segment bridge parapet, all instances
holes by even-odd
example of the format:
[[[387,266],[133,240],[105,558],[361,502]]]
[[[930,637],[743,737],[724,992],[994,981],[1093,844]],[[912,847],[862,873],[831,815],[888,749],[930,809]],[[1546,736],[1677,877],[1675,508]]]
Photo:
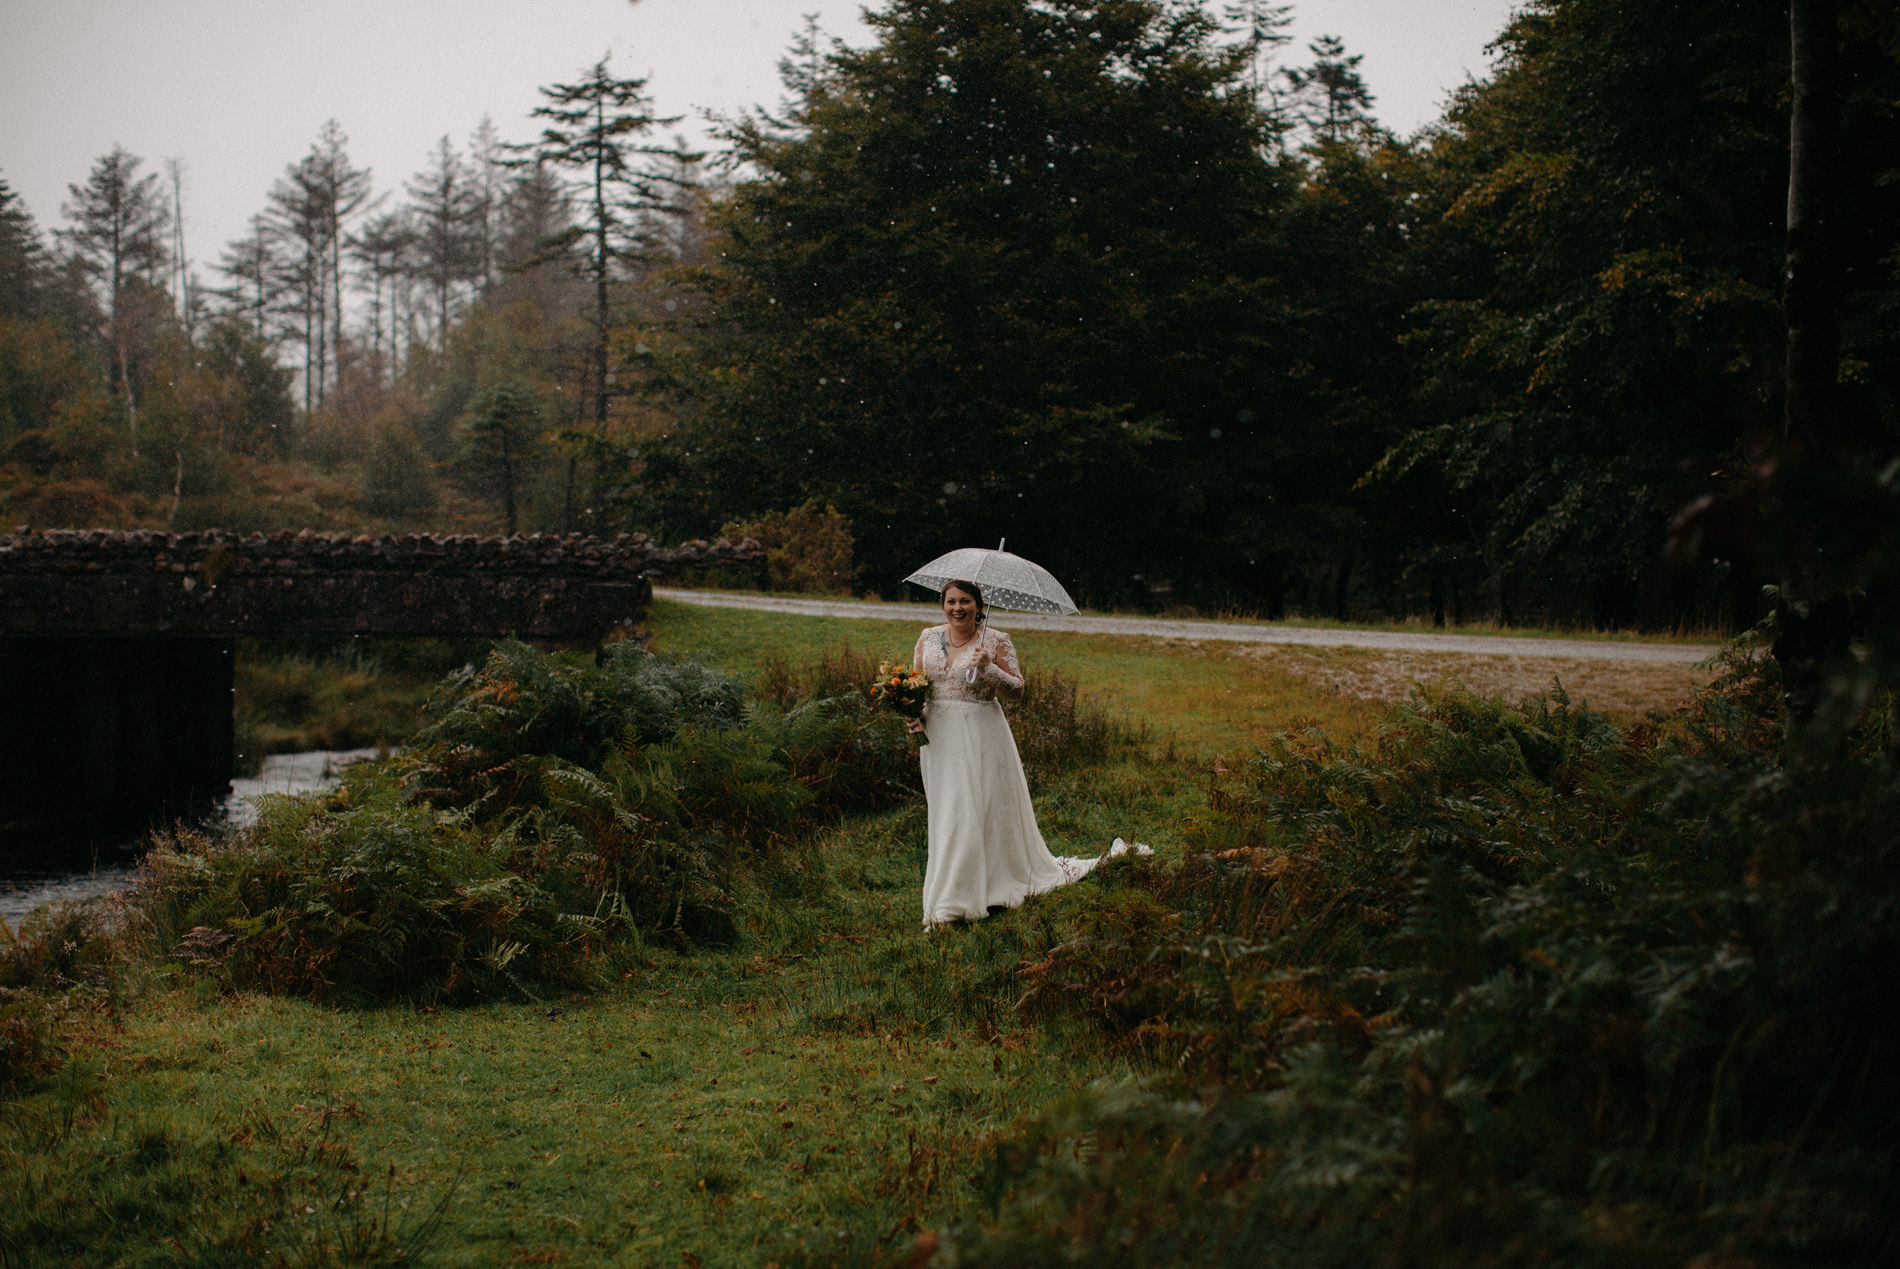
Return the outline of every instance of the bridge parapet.
[[[602,537],[534,534],[508,537],[291,533],[100,531],[55,530],[0,536],[0,637],[313,634],[506,636],[565,642],[594,642],[618,624],[642,619],[651,600],[650,576],[717,567],[742,572],[762,572],[763,550],[756,541],[695,541],[667,550],[641,534]]]

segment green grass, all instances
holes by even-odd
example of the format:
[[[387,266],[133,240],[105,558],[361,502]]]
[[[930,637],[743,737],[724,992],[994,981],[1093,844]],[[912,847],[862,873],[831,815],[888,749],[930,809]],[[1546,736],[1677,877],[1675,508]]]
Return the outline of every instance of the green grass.
[[[239,639],[233,682],[239,770],[252,771],[269,754],[326,749],[354,749],[399,743],[421,725],[423,708],[445,672],[471,660],[479,661],[488,645],[478,641],[367,639],[272,639]]]
[[[1233,650],[1131,637],[1024,631],[1011,633],[1026,670],[1057,668],[1077,680],[1083,692],[1120,717],[1149,726],[1160,745],[1200,758],[1244,752],[1275,731],[1313,724],[1341,737],[1364,734],[1378,718],[1379,707],[1355,698],[1316,693],[1281,665],[1235,656]],[[733,673],[756,675],[773,654],[798,664],[844,644],[876,656],[909,660],[917,630],[888,620],[825,617],[699,606],[658,597],[650,610],[648,625],[656,646],[704,658]],[[998,614],[997,625],[1007,631],[1007,614]]]
[[[1096,854],[1116,834],[1156,845],[1155,861],[1131,860],[987,921],[930,935],[920,928],[925,825],[920,803],[847,819],[815,835],[824,875],[797,898],[753,896],[739,908],[735,943],[685,952],[641,947],[619,955],[625,977],[589,995],[456,1009],[338,1009],[294,998],[220,994],[217,978],[174,965],[137,968],[125,990],[83,999],[57,1022],[71,1059],[52,1079],[17,1084],[0,1129],[0,1259],[9,1264],[339,1263],[818,1264],[901,1255],[916,1232],[970,1224],[991,1210],[998,1145],[1094,1083],[1151,1077],[1141,1049],[1112,1046],[1073,1009],[1024,1010],[1025,971],[1120,910],[1143,911],[1127,880],[1171,865],[1208,815],[1207,761],[1304,719],[1347,735],[1370,727],[1375,706],[1309,690],[1282,668],[1191,645],[1026,631],[1017,639],[1026,667],[1060,670],[1114,712],[1150,726],[1146,746],[1116,745],[1107,761],[1053,769],[1037,783],[1038,820],[1057,854]],[[656,644],[754,675],[774,656],[804,666],[843,644],[874,654],[908,656],[915,631],[888,623],[711,609],[660,600],[648,624]],[[351,691],[373,696],[388,667]]]
[[[1014,1017],[1015,968],[1053,945],[1099,890],[1092,880],[976,925],[927,936],[916,905],[923,857],[920,807],[849,821],[823,841],[833,885],[817,902],[755,909],[741,946],[724,951],[644,954],[617,987],[588,997],[454,1010],[335,1010],[301,1000],[219,994],[181,971],[162,974],[120,1018],[94,1021],[76,1036],[85,1060],[10,1109],[0,1165],[0,1228],[16,1231],[13,1263],[132,1265],[270,1258],[326,1262],[348,1245],[387,1257],[406,1239],[422,1241],[428,1263],[678,1264],[689,1251],[705,1266],[802,1256],[813,1262],[968,1218],[980,1207],[985,1146],[1096,1079],[1128,1079],[1140,1070],[1081,1033]],[[1055,847],[1102,841],[1116,815],[1154,818],[1160,845],[1195,800],[1191,775],[1124,758],[1105,771],[1053,780],[1043,803]]]
[[[1667,630],[1610,629],[1583,627],[1506,625],[1491,621],[1452,622],[1434,627],[1426,617],[1345,619],[1295,614],[1273,620],[1254,610],[1227,609],[1208,611],[1189,606],[1172,606],[1159,612],[1085,609],[1081,615],[1168,621],[1215,621],[1236,624],[1326,630],[1420,633],[1453,636],[1526,639],[1656,643],[1717,646],[1732,636],[1730,631],[1713,628],[1680,627]],[[889,601],[874,597],[826,593],[799,594],[790,598],[863,604],[914,605],[929,598],[916,591],[906,601]],[[729,591],[733,593],[781,596],[740,585],[716,585],[667,579],[665,585],[676,589]],[[1008,612],[997,612],[998,624],[1007,626]],[[677,602],[660,598],[659,603]]]

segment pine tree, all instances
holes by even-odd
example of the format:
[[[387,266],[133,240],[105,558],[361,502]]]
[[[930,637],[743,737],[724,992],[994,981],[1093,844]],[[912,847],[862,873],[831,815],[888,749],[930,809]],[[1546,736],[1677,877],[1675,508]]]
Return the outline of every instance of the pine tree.
[[[485,266],[479,220],[481,212],[475,181],[446,134],[439,141],[428,166],[405,186],[411,199],[412,251],[412,276],[432,294],[438,351],[446,349],[450,325],[460,305],[462,289],[482,278]]]
[[[1239,36],[1248,57],[1248,83],[1256,101],[1270,108],[1272,103],[1261,100],[1264,95],[1272,92],[1271,60],[1275,52],[1293,38],[1285,31],[1292,21],[1292,6],[1265,3],[1261,0],[1231,0],[1221,8],[1228,32]]]
[[[594,427],[602,429],[607,421],[613,289],[630,268],[642,266],[653,258],[655,218],[678,207],[681,178],[677,166],[690,160],[680,148],[641,143],[641,139],[657,127],[678,121],[654,115],[644,79],[614,79],[604,57],[573,83],[542,87],[545,103],[531,113],[546,123],[538,141],[518,149],[551,169],[568,171],[580,215],[579,224],[547,241],[537,259],[565,258],[592,283],[594,292],[592,397]],[[671,173],[653,167],[656,160],[676,165]]]
[[[511,380],[493,387],[476,405],[463,437],[465,467],[492,482],[501,503],[506,534],[514,535],[518,528],[516,492],[523,478],[523,471],[539,445],[546,425],[532,390]]]
[[[321,403],[329,383],[333,356],[340,355],[343,341],[343,292],[342,259],[348,222],[372,206],[370,172],[354,167],[347,156],[346,138],[334,120],[325,124],[307,156],[289,168],[270,193],[270,224],[275,237],[288,248],[281,256],[281,276],[286,283],[287,309],[295,321],[294,333],[304,347],[304,395],[306,412]]]
[[[141,159],[117,145],[96,162],[85,185],[69,185],[70,200],[62,210],[72,225],[58,232],[76,266],[100,291],[107,325],[103,333],[114,359],[114,385],[124,404],[133,454],[137,454],[139,390],[133,368],[152,309],[152,296],[160,286],[168,261],[167,238],[169,215],[155,174],[138,175]]]
[[[1187,6],[1090,0],[900,0],[872,18],[878,45],[790,62],[795,102],[783,120],[746,118],[729,130],[746,179],[717,212],[721,252],[703,274],[710,317],[690,358],[662,349],[652,360],[688,396],[672,439],[646,447],[639,506],[666,533],[706,532],[729,519],[821,500],[850,516],[869,569],[888,576],[942,538],[1009,536],[1053,555],[1105,596],[1158,568],[1182,583],[1253,577],[1266,558],[1242,529],[1283,478],[1270,463],[1282,441],[1276,407],[1290,358],[1274,328],[1287,320],[1273,290],[1269,216],[1288,196],[1291,172],[1261,157],[1272,128],[1242,86],[1245,51],[1220,48],[1207,15]]]
[[[485,292],[495,284],[499,273],[498,250],[508,165],[508,149],[490,117],[485,114],[469,139],[468,178],[471,207],[471,230],[474,237],[478,289]]]
[[[568,261],[548,256],[548,243],[567,241],[575,228],[569,191],[553,169],[538,160],[516,168],[505,187],[500,209],[497,243],[498,294],[509,300],[526,299],[547,319],[571,313],[579,299],[575,293],[580,284]]]
[[[401,283],[412,271],[416,234],[410,217],[401,211],[391,211],[367,220],[360,230],[351,236],[348,246],[350,258],[358,267],[359,284],[366,282],[370,297],[369,314],[371,352],[383,365],[393,367],[399,364],[398,332],[401,328]]]
[[[1374,98],[1357,69],[1364,55],[1347,55],[1343,41],[1333,36],[1323,36],[1308,44],[1309,51],[1315,59],[1310,67],[1282,70],[1294,113],[1312,141],[1321,144],[1343,143],[1373,121],[1370,111]]]
[[[16,194],[0,178],[0,316],[37,316],[40,306],[42,285],[50,264],[37,228]]]
[[[241,319],[257,339],[274,341],[277,333],[273,325],[282,299],[284,268],[272,219],[260,213],[252,218],[249,233],[244,237],[230,242],[216,267],[232,284],[214,292],[225,303],[227,310]]]

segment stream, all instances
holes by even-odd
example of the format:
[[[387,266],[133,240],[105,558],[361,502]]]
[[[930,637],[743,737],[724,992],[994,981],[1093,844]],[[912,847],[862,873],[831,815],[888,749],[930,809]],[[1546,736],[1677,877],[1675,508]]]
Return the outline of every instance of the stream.
[[[11,858],[0,871],[0,918],[15,930],[32,909],[51,902],[83,900],[130,886],[143,840],[100,851],[88,868],[76,869],[65,859],[39,868]],[[337,773],[351,762],[378,754],[376,748],[337,751],[314,751],[266,756],[257,776],[233,778],[229,794],[205,823],[207,827],[243,828],[256,820],[256,799],[267,794],[300,794],[321,790],[337,783]]]

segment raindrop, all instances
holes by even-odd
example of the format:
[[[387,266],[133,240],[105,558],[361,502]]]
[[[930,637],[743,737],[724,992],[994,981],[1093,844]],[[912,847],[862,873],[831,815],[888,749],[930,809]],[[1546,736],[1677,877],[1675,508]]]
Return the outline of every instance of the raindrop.
[[[1214,440],[1220,440],[1222,433],[1220,428],[1211,428],[1209,434],[1210,438]]]
[[[819,386],[823,387],[828,385],[829,381],[828,377],[819,377],[818,382]]]
[[[943,490],[946,495],[955,495],[958,490],[957,482],[951,481],[943,484]]]
[[[670,298],[665,301],[664,307],[669,311],[677,310],[677,300]]]
[[[898,320],[893,323],[893,329],[897,329],[901,330],[903,326],[902,320]]]
[[[648,354],[650,350],[648,345],[643,342],[635,344],[635,350],[636,355],[644,355]]]
[[[1236,418],[1238,422],[1244,425],[1253,422],[1256,416],[1255,411],[1250,408],[1242,408],[1237,413]]]

